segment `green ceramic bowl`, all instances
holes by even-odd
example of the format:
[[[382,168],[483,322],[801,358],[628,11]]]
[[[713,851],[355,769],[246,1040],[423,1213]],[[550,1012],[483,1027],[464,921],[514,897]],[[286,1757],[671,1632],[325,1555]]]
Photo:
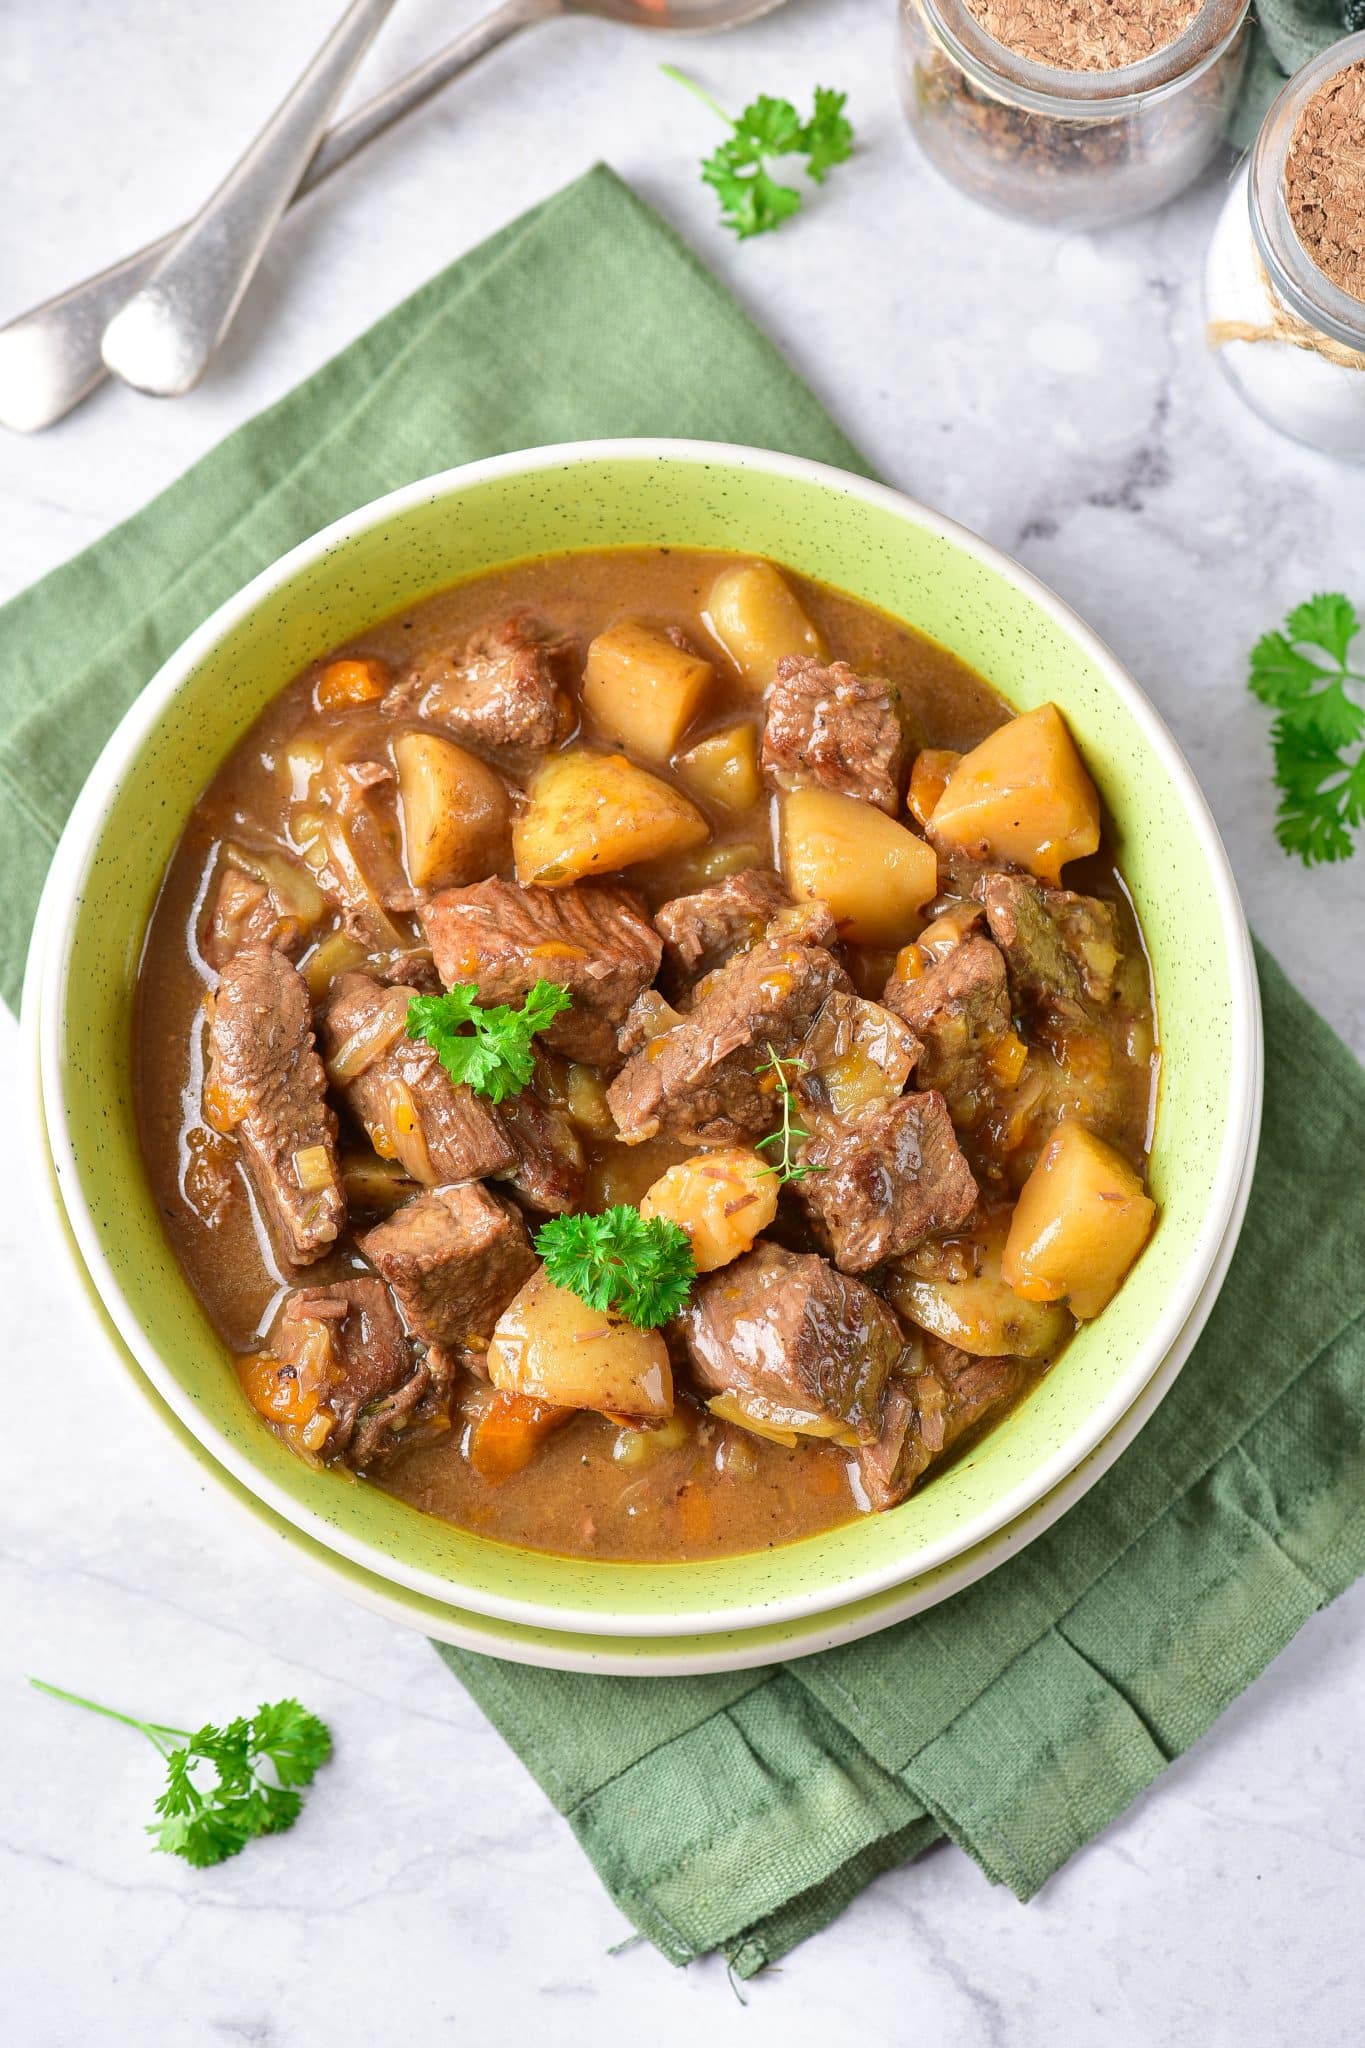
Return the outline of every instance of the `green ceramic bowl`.
[[[386,1581],[524,1626],[600,1634],[692,1634],[760,1626],[846,1604],[933,1569],[1014,1520],[1076,1468],[1124,1415],[1178,1342],[1187,1347],[1255,1139],[1258,1084],[1257,996],[1249,940],[1225,854],[1203,799],[1165,726],[1107,650],[1051,592],[973,536],[881,486],[793,458],[703,443],[585,443],[495,459],[423,481],[366,507],[290,552],[208,620],[150,683],[102,754],[61,841],[48,888],[50,940],[38,996],[43,1099],[63,1200],[84,1261],[113,1323],[165,1403],[217,1461],[288,1524]],[[625,1565],[573,1560],[502,1545],[421,1516],[374,1488],[310,1469],[285,1450],[247,1408],[221,1346],[165,1242],[137,1146],[131,1091],[131,1010],[135,969],[159,879],[197,793],[272,695],[308,661],[375,620],[450,584],[533,554],[648,544],[763,553],[904,618],[973,665],[1020,709],[1051,697],[1064,709],[1103,795],[1153,959],[1163,1050],[1163,1084],[1151,1175],[1160,1224],[1124,1288],[1009,1421],[902,1508],[772,1552],[690,1565]]]

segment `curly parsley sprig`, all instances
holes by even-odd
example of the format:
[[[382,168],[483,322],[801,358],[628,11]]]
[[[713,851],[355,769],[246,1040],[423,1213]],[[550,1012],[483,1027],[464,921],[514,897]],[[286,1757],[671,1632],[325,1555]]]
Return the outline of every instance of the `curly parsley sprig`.
[[[810,1134],[799,1122],[794,1088],[787,1077],[787,1069],[798,1075],[805,1070],[806,1062],[795,1055],[780,1059],[770,1042],[767,1048],[769,1057],[755,1071],[759,1077],[772,1073],[781,1104],[781,1123],[777,1131],[758,1141],[756,1150],[779,1147],[777,1162],[764,1166],[763,1172],[776,1176],[783,1185],[796,1185],[811,1175],[828,1169],[796,1158],[795,1147],[809,1138]]]
[[[481,1006],[476,984],[457,984],[442,994],[413,997],[408,1006],[406,1028],[408,1036],[431,1043],[451,1080],[496,1103],[521,1092],[534,1075],[534,1054],[531,1041],[571,1005],[572,997],[563,986],[539,979],[516,1010],[508,1005]]]
[[[1281,794],[1275,831],[1281,845],[1307,864],[1345,860],[1355,851],[1354,833],[1365,821],[1365,707],[1350,691],[1365,686],[1365,672],[1349,665],[1350,648],[1362,625],[1350,601],[1340,593],[1319,593],[1290,611],[1282,630],[1265,633],[1252,652],[1247,687],[1277,713],[1271,733],[1275,781]],[[1302,651],[1312,648],[1328,657],[1325,665]]]
[[[620,1315],[639,1329],[653,1329],[682,1311],[697,1273],[690,1240],[681,1226],[663,1217],[643,1217],[636,1208],[620,1203],[599,1214],[568,1215],[552,1219],[540,1228],[534,1241],[550,1282],[571,1292],[601,1313]]]
[[[250,1839],[290,1829],[302,1809],[301,1787],[308,1785],[332,1752],[331,1735],[324,1722],[290,1698],[260,1707],[252,1718],[239,1717],[220,1729],[208,1723],[195,1732],[137,1718],[32,1678],[29,1683],[39,1691],[140,1731],[164,1759],[168,1783],[154,1804],[159,1819],[147,1828],[156,1850],[180,1856],[194,1867],[211,1867],[239,1853]],[[202,1764],[214,1773],[211,1783],[199,1771]]]
[[[777,228],[803,205],[800,191],[775,179],[766,167],[767,159],[785,155],[805,155],[807,176],[821,184],[831,168],[852,156],[854,132],[844,112],[847,94],[816,86],[811,118],[803,123],[792,102],[760,94],[736,119],[689,76],[669,64],[661,67],[664,73],[700,99],[733,131],[701,165],[701,178],[717,192],[723,220],[741,240]]]

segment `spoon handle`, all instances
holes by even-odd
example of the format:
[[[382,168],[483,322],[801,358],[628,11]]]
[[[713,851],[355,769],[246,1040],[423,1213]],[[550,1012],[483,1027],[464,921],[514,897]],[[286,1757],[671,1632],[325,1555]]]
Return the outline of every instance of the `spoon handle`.
[[[194,387],[223,338],[279,219],[315,151],[333,107],[393,5],[395,0],[351,0],[350,6],[279,108],[143,285],[109,323],[101,345],[106,367],[137,388],[159,396],[177,396]]]
[[[115,314],[150,276],[183,230],[176,229],[0,326],[0,424],[20,432],[37,432],[57,423],[103,383],[108,375],[100,351],[101,336]],[[408,113],[422,105],[468,67],[520,29],[563,12],[563,0],[504,0],[504,4],[338,123],[323,137],[289,203],[297,202]]]
[[[524,28],[565,13],[567,0],[506,0],[405,75],[358,108],[324,135],[290,202],[302,198],[396,122],[425,103],[467,68]]]

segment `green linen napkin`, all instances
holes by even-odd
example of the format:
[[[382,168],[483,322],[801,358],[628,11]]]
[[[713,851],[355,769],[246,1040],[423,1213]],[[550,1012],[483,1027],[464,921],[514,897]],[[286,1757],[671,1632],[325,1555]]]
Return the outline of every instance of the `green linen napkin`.
[[[1365,1074],[1267,959],[1260,960],[1267,1032],[1267,1111],[1260,1166],[1241,1249],[1207,1332],[1161,1409],[1105,1479],[1048,1534],[966,1594],[877,1637],[789,1666],[694,1680],[622,1680],[539,1672],[445,1649],[440,1653],[534,1772],[631,1920],[675,1963],[719,1947],[746,1976],[828,1921],[874,1876],[948,1834],[1024,1899],[1214,1720],[1319,1607],[1365,1567]],[[759,443],[860,469],[862,463],[773,350],[670,232],[605,169],[599,169],[443,273],[277,406],[239,431],[140,514],[1,611],[0,844],[8,885],[0,905],[0,985],[13,1002],[41,872],[82,776],[114,720],[166,655],[216,604],[291,544],[347,509],[412,477],[497,450],[592,435],[670,433]],[[601,322],[602,303],[631,303],[630,326]]]
[[[1015,1558],[951,1601],[869,1639],[785,1666],[713,1678],[644,1681],[533,1672],[441,1647],[441,1653],[566,1816],[623,1911],[675,1963],[719,1947],[746,1976],[828,1922],[877,1873],[916,1855],[945,1832],[1023,1900],[1201,1735],[1308,1619],[1365,1568],[1365,1071],[1264,953],[1258,957],[1266,1030],[1266,1105],[1259,1163],[1243,1236],[1209,1325],[1170,1393],[1135,1442],[1083,1501]]]

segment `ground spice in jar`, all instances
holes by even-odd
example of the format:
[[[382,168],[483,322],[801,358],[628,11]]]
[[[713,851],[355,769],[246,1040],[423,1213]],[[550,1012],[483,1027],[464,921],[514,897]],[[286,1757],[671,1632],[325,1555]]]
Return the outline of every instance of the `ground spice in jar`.
[[[930,161],[960,188],[1004,212],[1064,227],[1089,229],[1148,212],[1184,191],[1223,148],[1227,118],[1238,91],[1248,45],[1248,0],[901,0],[904,102],[911,127]]]
[[[1365,62],[1360,60],[1327,81],[1303,107],[1287,151],[1283,179],[1285,201],[1295,232],[1306,253],[1334,286],[1365,302]]]
[[[1038,64],[1075,72],[1110,71],[1142,62],[1181,38],[1202,10],[1204,0],[965,0],[980,26],[1007,49]]]

